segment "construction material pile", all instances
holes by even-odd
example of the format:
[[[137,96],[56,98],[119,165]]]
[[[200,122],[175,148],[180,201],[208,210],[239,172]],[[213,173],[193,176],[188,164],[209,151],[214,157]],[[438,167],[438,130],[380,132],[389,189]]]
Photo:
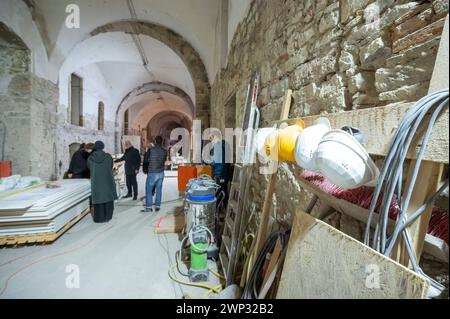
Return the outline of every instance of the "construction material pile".
[[[29,176],[24,177],[20,175],[15,175],[7,177],[3,178],[0,178],[0,198],[2,195],[2,193],[21,189],[24,189],[31,186],[36,185],[41,183],[41,179],[37,177],[27,177]]]
[[[335,197],[359,206],[366,209],[369,209],[374,195],[374,188],[365,186],[355,189],[344,189],[333,184],[329,181],[319,174],[307,171],[302,172],[302,178],[308,181],[322,190]],[[437,207],[434,207],[429,225],[428,234],[435,236],[449,243],[449,212]],[[395,195],[390,203],[389,218],[392,220],[396,220],[399,212],[398,200]],[[381,205],[381,198],[379,198],[376,207],[375,212],[378,213]]]
[[[29,188],[2,194],[0,197],[0,237],[7,236],[40,234],[41,233],[57,232],[73,219],[84,211],[89,208],[89,199],[91,192],[89,180],[65,180],[49,185],[41,184]]]

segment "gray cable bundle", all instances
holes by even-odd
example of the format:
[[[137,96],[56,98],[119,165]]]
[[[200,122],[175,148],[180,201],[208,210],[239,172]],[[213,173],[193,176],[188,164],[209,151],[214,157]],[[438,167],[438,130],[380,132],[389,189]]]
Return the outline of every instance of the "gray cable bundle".
[[[389,257],[390,257],[400,234],[404,241],[414,271],[428,278],[431,282],[433,296],[440,295],[444,287],[426,275],[419,266],[412,248],[409,233],[407,227],[419,217],[432,205],[434,201],[449,185],[448,179],[433,196],[429,198],[423,206],[411,214],[407,215],[412,194],[424,154],[435,123],[441,113],[448,106],[449,98],[449,89],[434,93],[423,98],[408,111],[401,123],[395,135],[387,156],[370,206],[364,241],[366,245],[370,245],[370,233],[371,223],[382,189],[383,191],[379,217],[373,237],[372,248]],[[423,141],[419,151],[411,182],[405,192],[402,187],[403,170],[405,159],[414,139],[422,128],[425,128]],[[398,199],[399,215],[393,233],[388,237],[389,207],[395,195]]]

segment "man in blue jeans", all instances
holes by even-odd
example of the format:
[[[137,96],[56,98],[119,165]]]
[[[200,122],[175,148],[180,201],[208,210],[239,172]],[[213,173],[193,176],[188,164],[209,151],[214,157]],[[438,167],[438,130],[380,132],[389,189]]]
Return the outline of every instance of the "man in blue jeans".
[[[144,160],[143,171],[147,174],[146,189],[146,209],[142,212],[153,212],[153,190],[156,185],[156,201],[155,206],[157,212],[160,211],[161,206],[163,181],[164,179],[165,164],[167,157],[167,151],[163,148],[162,144],[163,140],[161,136],[157,136],[154,140],[154,145],[149,149],[145,155]]]

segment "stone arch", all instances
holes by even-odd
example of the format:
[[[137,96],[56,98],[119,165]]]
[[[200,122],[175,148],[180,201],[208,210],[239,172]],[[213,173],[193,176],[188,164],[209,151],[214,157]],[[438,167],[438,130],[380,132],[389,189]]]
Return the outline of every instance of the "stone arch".
[[[164,83],[155,81],[146,83],[136,88],[130,92],[123,98],[116,111],[115,125],[116,125],[115,137],[116,151],[120,150],[121,131],[122,133],[120,122],[120,115],[122,111],[125,111],[125,108],[130,105],[131,100],[149,92],[165,92],[170,93],[179,97],[185,101],[189,106],[192,112],[193,117],[197,116],[196,115],[196,109],[194,104],[192,100],[188,94],[180,88]]]
[[[127,20],[123,20],[110,23],[99,27],[91,32],[91,36],[109,32],[124,32],[130,34],[140,34],[149,36],[164,43],[174,51],[181,59],[185,64],[194,82],[196,99],[195,110],[195,117],[201,120],[205,127],[209,126],[209,112],[211,97],[211,90],[206,69],[204,64],[199,54],[183,37],[166,27],[145,21]]]

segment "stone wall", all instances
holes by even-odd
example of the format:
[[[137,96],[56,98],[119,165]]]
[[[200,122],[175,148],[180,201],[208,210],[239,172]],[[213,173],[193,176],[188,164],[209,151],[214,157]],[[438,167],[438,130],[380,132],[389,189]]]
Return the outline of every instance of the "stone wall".
[[[448,12],[448,1],[436,0],[427,2],[382,0],[320,0],[316,1],[274,0],[270,1],[254,0],[248,15],[239,26],[232,43],[227,66],[216,78],[212,90],[212,125],[223,129],[227,111],[224,107],[230,96],[236,95],[237,123],[241,123],[247,84],[255,70],[261,73],[261,87],[259,101],[263,127],[279,117],[285,91],[288,87],[293,90],[294,101],[290,117],[297,117],[338,112],[355,109],[379,106],[402,101],[416,101],[427,93],[445,17]],[[295,180],[300,171],[289,165],[283,165],[279,171],[279,182],[287,185],[282,189],[300,189]],[[298,194],[291,196],[280,194],[275,198],[283,211],[291,212],[299,206]],[[265,177],[256,173],[254,181],[255,207],[261,208],[261,189],[265,189]]]
[[[30,103],[31,97],[29,68],[30,64],[30,53],[26,45],[10,30],[4,25],[0,23],[0,134],[0,146],[4,152],[4,160],[8,160],[13,162],[13,173],[24,172],[29,172],[31,165],[29,147],[31,142],[30,109]]]
[[[254,0],[247,16],[239,26],[232,42],[227,67],[218,74],[212,87],[212,126],[224,129],[225,114],[229,111],[224,107],[231,96],[236,95],[236,119],[240,126],[247,85],[254,71],[259,71],[261,75],[261,87],[259,101],[262,127],[279,118],[285,90],[289,88],[293,90],[294,101],[290,114],[290,118],[312,115],[324,114],[385,105],[405,101],[416,101],[427,93],[431,77],[448,6],[448,0],[419,1],[369,0],[307,0],[303,1],[287,0]],[[307,208],[311,195],[304,191],[296,181],[301,171],[293,165],[283,163],[278,171],[278,179],[272,216],[281,223],[290,223],[294,211],[298,208]],[[253,211],[260,212],[268,179],[255,168],[249,205]],[[348,217],[336,214],[327,219],[330,223],[355,237],[359,237],[363,225]]]
[[[30,52],[26,45],[10,30],[0,23],[0,122],[0,147],[3,147],[3,133],[5,137],[4,149],[5,159],[13,162],[13,174],[18,174],[26,176],[38,176],[45,180],[61,179],[68,168],[70,162],[69,145],[76,142],[94,142],[99,139],[105,142],[107,151],[114,152],[114,136],[115,124],[111,121],[105,121],[105,127],[103,131],[97,131],[97,116],[85,116],[86,127],[77,127],[67,123],[67,108],[59,105],[59,90],[58,85],[48,80],[41,78],[30,72]]]

